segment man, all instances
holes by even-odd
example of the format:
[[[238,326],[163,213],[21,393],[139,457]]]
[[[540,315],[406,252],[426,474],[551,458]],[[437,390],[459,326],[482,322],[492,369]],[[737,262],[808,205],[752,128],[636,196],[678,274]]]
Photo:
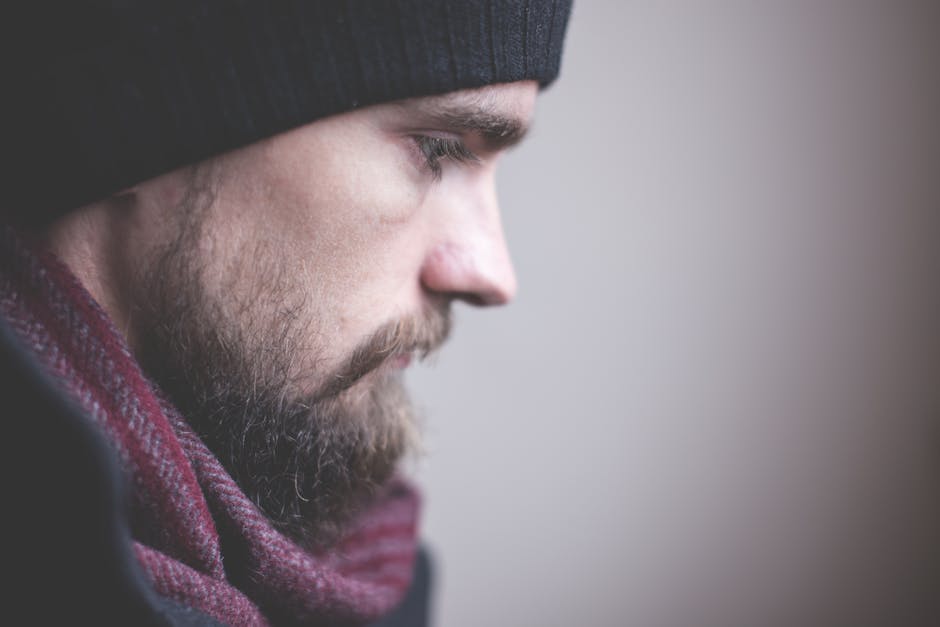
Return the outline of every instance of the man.
[[[409,2],[109,2],[34,8],[7,21],[12,41],[30,51],[26,64],[6,55],[13,84],[6,121],[9,150],[18,160],[5,185],[10,195],[0,251],[0,307],[4,396],[17,411],[8,442],[7,495],[18,511],[7,552],[23,593],[40,593],[54,602],[29,606],[32,623],[58,619],[99,624],[362,624],[390,614],[412,586],[413,594],[389,620],[422,625],[427,582],[413,586],[417,494],[393,470],[417,437],[401,379],[402,370],[444,342],[453,300],[489,306],[510,301],[516,284],[499,222],[493,175],[499,156],[524,136],[538,90],[556,77],[569,5],[565,1]]]

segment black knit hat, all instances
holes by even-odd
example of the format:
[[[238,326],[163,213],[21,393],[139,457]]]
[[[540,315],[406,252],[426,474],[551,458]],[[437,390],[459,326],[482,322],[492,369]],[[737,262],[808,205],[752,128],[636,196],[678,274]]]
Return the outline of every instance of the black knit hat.
[[[43,219],[100,198],[151,177],[338,112],[379,102],[531,78],[546,86],[557,77],[570,0],[81,0],[35,3],[4,18],[7,91],[3,119],[5,152],[17,164],[5,174],[3,213],[8,217]]]

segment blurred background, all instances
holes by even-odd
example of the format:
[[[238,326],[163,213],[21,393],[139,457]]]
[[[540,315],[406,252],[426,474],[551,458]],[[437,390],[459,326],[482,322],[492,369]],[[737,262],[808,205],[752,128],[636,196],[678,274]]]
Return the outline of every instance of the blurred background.
[[[541,97],[532,138],[504,161],[499,183],[505,224],[521,287],[516,303],[500,310],[459,309],[455,336],[434,366],[411,373],[415,399],[427,416],[427,454],[416,470],[427,492],[423,534],[436,559],[435,622],[438,626],[823,627],[928,627],[940,625],[940,93],[940,6],[935,2],[884,1],[700,2],[575,0],[561,79]]]

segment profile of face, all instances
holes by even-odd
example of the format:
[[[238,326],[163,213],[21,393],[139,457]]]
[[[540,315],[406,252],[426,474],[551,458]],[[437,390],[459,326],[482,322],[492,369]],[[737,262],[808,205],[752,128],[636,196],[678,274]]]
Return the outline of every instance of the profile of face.
[[[300,542],[316,547],[330,541],[338,528],[389,475],[416,438],[414,420],[401,380],[404,367],[436,348],[446,338],[454,299],[477,305],[504,304],[514,296],[515,278],[503,236],[495,188],[495,170],[500,154],[522,138],[532,115],[538,85],[530,80],[372,106],[330,117],[139,185],[122,220],[120,249],[114,253],[122,266],[111,313],[127,335],[131,348],[164,394],[174,402],[245,491],[277,527]]]

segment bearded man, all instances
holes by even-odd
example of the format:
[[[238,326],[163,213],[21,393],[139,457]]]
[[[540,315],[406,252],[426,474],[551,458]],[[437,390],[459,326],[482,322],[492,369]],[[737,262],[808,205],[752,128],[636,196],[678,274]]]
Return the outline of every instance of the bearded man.
[[[569,4],[564,0],[446,2],[441,1],[186,1],[35,4],[7,18],[7,75],[13,87],[5,105],[7,149],[17,162],[6,174],[0,270],[0,313],[4,395],[9,408],[5,482],[15,513],[6,553],[18,578],[15,597],[38,594],[49,602],[28,605],[31,622],[58,620],[99,624],[361,624],[387,616],[390,624],[424,624],[426,564],[414,586],[418,496],[394,469],[418,436],[401,378],[405,366],[437,348],[447,336],[452,301],[492,306],[510,301],[516,285],[500,224],[493,178],[498,157],[526,134],[538,90],[556,79]]]

